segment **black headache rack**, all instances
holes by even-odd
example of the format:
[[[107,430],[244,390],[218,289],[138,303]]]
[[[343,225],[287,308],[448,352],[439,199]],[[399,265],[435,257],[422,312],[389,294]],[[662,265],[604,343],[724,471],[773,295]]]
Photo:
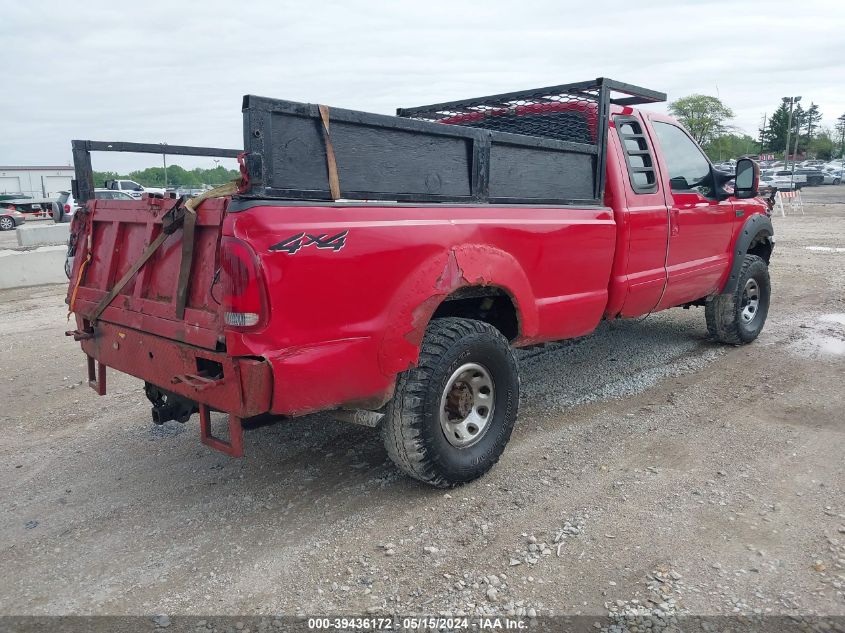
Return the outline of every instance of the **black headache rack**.
[[[109,142],[85,140],[72,140],[72,148],[75,172],[75,178],[72,182],[73,195],[76,202],[82,204],[94,198],[94,190],[97,185],[93,181],[93,171],[91,159],[91,151],[118,152],[197,156],[228,158],[237,158],[244,150],[186,146],[158,144],[150,144],[126,142]]]
[[[153,144],[72,140],[75,170],[74,197],[81,205],[95,196],[90,151],[104,151],[236,158],[246,151],[244,161],[248,179],[240,197],[307,201],[358,200],[414,202],[529,204],[602,204],[604,192],[606,138],[610,104],[632,105],[665,101],[666,94],[604,78],[589,81],[397,110],[397,117],[247,95],[243,100],[244,150]]]
[[[589,81],[397,110],[397,117],[247,95],[243,101],[244,143],[249,181],[244,197],[324,201],[339,199],[384,201],[525,204],[601,204],[604,192],[605,152],[610,104],[632,105],[665,101],[665,94],[604,78]]]

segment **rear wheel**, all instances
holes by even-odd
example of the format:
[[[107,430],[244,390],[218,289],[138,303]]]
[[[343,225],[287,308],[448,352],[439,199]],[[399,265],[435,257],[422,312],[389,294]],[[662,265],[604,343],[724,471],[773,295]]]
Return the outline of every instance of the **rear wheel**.
[[[432,320],[423,340],[418,366],[398,376],[396,394],[388,406],[382,425],[382,434],[388,454],[394,463],[408,475],[436,487],[449,487],[471,481],[486,473],[498,460],[510,437],[517,415],[519,392],[518,367],[507,339],[494,327],[481,321],[453,318]]]
[[[767,316],[771,293],[771,289],[767,263],[761,258],[754,255],[746,255],[741,268],[737,285],[732,293],[719,295],[708,299],[705,310],[708,332],[712,337],[721,342],[736,345],[748,343],[756,339],[763,328]]]
[[[15,223],[11,218],[7,217],[0,217],[0,230],[4,231],[13,230],[15,227]]]

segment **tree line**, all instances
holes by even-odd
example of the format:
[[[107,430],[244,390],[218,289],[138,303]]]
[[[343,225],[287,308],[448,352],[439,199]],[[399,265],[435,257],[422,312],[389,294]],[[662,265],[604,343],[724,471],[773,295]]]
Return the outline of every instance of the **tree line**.
[[[840,116],[834,129],[821,125],[822,115],[817,104],[811,102],[805,110],[799,102],[794,103],[790,129],[789,112],[789,101],[782,101],[758,132],[756,139],[732,126],[730,122],[734,117],[734,112],[718,98],[709,95],[693,94],[669,103],[669,112],[683,124],[712,160],[720,160],[745,155],[754,155],[764,153],[783,154],[789,136],[789,154],[804,154],[811,157],[826,160],[845,154],[845,114]]]
[[[94,172],[94,185],[101,188],[106,180],[121,179],[133,180],[146,187],[152,187],[199,188],[205,185],[216,186],[239,178],[239,171],[231,169],[227,169],[219,165],[211,169],[196,168],[187,170],[176,164],[167,166],[165,182],[165,171],[163,167],[152,167],[141,170],[132,171],[125,175],[112,171]]]

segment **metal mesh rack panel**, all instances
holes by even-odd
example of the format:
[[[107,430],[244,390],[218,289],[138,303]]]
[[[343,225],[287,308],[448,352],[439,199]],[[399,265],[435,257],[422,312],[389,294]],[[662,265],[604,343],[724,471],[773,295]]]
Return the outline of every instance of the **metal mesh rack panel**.
[[[605,148],[610,105],[614,103],[623,106],[664,101],[666,94],[605,78],[595,80],[527,90],[397,110],[398,116],[426,122],[486,130],[491,134],[492,147],[491,161],[495,161],[497,143],[506,142],[510,135],[560,142],[572,153],[592,155],[593,197],[596,202],[602,202],[604,191]],[[559,179],[567,177],[572,173],[558,171],[550,177]]]
[[[665,101],[666,94],[605,78],[534,89],[396,110],[399,116],[428,121],[580,143],[595,144],[601,140],[600,118],[607,116],[609,104],[630,105]]]
[[[588,88],[556,89],[544,89],[508,95],[485,97],[447,104],[400,110],[399,115],[419,120],[539,137],[586,144],[595,144],[597,124],[600,111],[600,86],[596,85]]]

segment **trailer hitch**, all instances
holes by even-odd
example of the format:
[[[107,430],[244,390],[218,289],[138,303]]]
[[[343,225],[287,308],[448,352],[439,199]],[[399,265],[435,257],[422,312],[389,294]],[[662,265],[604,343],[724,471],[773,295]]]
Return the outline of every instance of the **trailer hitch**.
[[[160,388],[150,383],[145,383],[145,394],[153,405],[151,413],[154,424],[160,425],[170,420],[174,420],[181,423],[187,422],[193,413],[198,411],[200,416],[200,434],[202,443],[232,457],[243,457],[243,434],[242,419],[234,414],[229,414],[229,441],[214,436],[212,432],[210,415],[211,409],[205,403],[198,403],[175,393]]]
[[[194,401],[172,392],[160,388],[145,381],[145,394],[153,406],[151,410],[152,422],[157,425],[161,425],[171,420],[183,423],[187,422],[193,413],[198,412],[198,405]]]

